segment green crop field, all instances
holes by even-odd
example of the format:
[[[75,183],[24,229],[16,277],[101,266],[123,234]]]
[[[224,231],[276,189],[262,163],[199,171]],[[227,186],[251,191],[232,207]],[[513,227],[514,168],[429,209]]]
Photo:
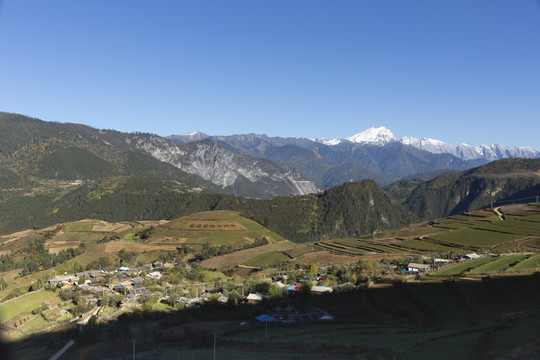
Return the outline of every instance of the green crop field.
[[[198,213],[186,216],[171,221],[165,224],[154,227],[150,242],[155,238],[166,237],[179,239],[184,238],[187,243],[195,243],[200,244],[209,243],[219,246],[223,245],[241,249],[246,243],[253,242],[257,239],[265,238],[271,243],[284,240],[283,237],[265,228],[261,225],[240,215],[239,213],[231,211],[212,211]]]
[[[534,215],[530,215],[521,217],[520,220],[527,221],[535,222],[540,223],[540,214],[536,214]]]
[[[52,325],[51,324],[41,316],[38,315],[33,318],[22,325],[21,330],[26,332],[30,332],[44,329]]]
[[[262,254],[255,257],[246,262],[246,265],[252,266],[273,265],[286,261],[291,259],[281,251],[273,251],[268,253]]]
[[[415,250],[430,251],[454,251],[455,248],[438,244],[436,244],[420,240],[414,239],[410,239],[408,240],[404,240],[397,244],[397,245]]]
[[[540,223],[537,229],[532,228],[537,224],[535,223],[529,222],[530,226],[526,227],[527,223],[522,221],[515,221],[509,224],[512,220],[507,221],[494,224],[488,223],[474,226],[473,229],[485,230],[490,231],[521,235],[525,236],[527,235],[536,236],[540,236]],[[524,224],[525,226],[519,226]]]
[[[47,291],[41,291],[36,293],[35,293],[21,297],[15,300],[0,305],[0,322],[4,322],[26,311],[30,311],[34,308],[41,305],[44,302],[52,298],[57,296],[57,294],[53,292]]]
[[[397,253],[402,251],[391,248],[381,244],[376,244],[371,241],[367,240],[336,240],[332,242],[337,246],[351,247],[362,251],[378,253],[384,252],[388,253],[389,252],[395,252]]]
[[[67,232],[88,232],[92,231],[94,224],[101,223],[98,221],[76,221],[78,222],[73,222],[64,224],[64,231]]]
[[[540,221],[536,221],[526,220],[527,217],[522,217],[524,218],[519,218],[502,221],[500,221],[493,224],[504,226],[533,229],[540,229]]]
[[[493,246],[524,237],[523,235],[507,234],[483,230],[464,228],[447,232],[437,233],[429,236],[431,238],[448,243],[476,248],[489,248]]]
[[[327,242],[319,242],[314,244],[316,244],[316,245],[326,249],[330,251],[335,250],[333,251],[338,251],[354,255],[360,255],[369,254],[370,252],[371,251],[357,249],[355,248],[348,247],[338,246],[333,243]]]
[[[143,229],[143,227],[141,224],[137,223],[130,223],[129,225],[133,226],[133,228],[126,230],[123,231],[117,234],[119,236],[125,240],[132,240],[134,235],[134,234]]]
[[[538,269],[540,268],[540,254],[536,254],[538,255],[534,255],[527,259],[517,264],[511,268],[511,271],[524,271]]]
[[[474,268],[488,263],[496,259],[489,257],[484,257],[478,259],[465,261],[457,265],[432,273],[432,275],[437,276],[447,276],[458,275],[466,271],[468,271]]]
[[[513,265],[518,263],[528,257],[528,255],[512,255],[510,256],[502,256],[496,260],[475,268],[468,272],[471,274],[486,274],[500,272],[505,271]]]

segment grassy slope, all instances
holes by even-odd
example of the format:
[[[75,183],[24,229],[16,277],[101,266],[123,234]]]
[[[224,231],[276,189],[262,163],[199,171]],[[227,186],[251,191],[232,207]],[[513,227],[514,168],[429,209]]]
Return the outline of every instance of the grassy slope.
[[[57,296],[57,294],[53,292],[47,291],[41,291],[36,293],[25,296],[13,301],[8,302],[4,304],[0,305],[0,322],[5,322],[21,313],[26,311],[30,311],[34,308],[40,305],[47,300]]]

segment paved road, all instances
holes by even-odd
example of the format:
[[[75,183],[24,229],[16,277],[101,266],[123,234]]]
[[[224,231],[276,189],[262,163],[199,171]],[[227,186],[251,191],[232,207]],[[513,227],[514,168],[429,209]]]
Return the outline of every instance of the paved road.
[[[60,350],[53,356],[48,360],[56,360],[60,358],[71,346],[75,344],[75,341],[71,339],[70,340],[61,350]]]

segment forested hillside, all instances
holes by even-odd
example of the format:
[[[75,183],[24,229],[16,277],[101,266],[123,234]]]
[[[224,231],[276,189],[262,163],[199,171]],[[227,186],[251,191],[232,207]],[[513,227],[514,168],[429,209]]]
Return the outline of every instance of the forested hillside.
[[[61,222],[90,218],[112,221],[170,219],[197,212],[212,210],[232,210],[239,211],[273,231],[293,241],[297,242],[331,238],[353,236],[409,223],[415,219],[404,207],[400,205],[387,194],[373,181],[364,181],[356,183],[348,183],[317,195],[291,196],[281,196],[268,200],[249,199],[220,194],[203,194],[191,192],[180,192],[169,187],[158,181],[143,177],[129,177],[114,181],[96,182],[85,184],[60,196],[45,193],[31,196],[13,198],[0,203],[0,229],[5,233],[32,227],[43,227]]]
[[[514,158],[500,160],[466,171],[445,173],[429,181],[421,181],[404,201],[404,205],[411,211],[421,218],[426,219],[434,219],[488,206],[499,201],[540,196],[540,159],[522,159]],[[414,183],[411,182],[403,182],[401,188],[398,183],[392,185],[392,192],[400,197],[400,188],[403,196]]]

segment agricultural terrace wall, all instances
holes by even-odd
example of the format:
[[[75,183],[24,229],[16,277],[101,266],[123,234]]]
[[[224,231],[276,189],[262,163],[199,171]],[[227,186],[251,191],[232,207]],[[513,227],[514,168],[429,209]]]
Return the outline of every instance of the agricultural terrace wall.
[[[6,303],[11,302],[11,301],[19,299],[28,295],[29,295],[46,290],[42,288],[31,292],[29,292],[14,298],[1,302],[0,301],[0,305],[2,305]]]

